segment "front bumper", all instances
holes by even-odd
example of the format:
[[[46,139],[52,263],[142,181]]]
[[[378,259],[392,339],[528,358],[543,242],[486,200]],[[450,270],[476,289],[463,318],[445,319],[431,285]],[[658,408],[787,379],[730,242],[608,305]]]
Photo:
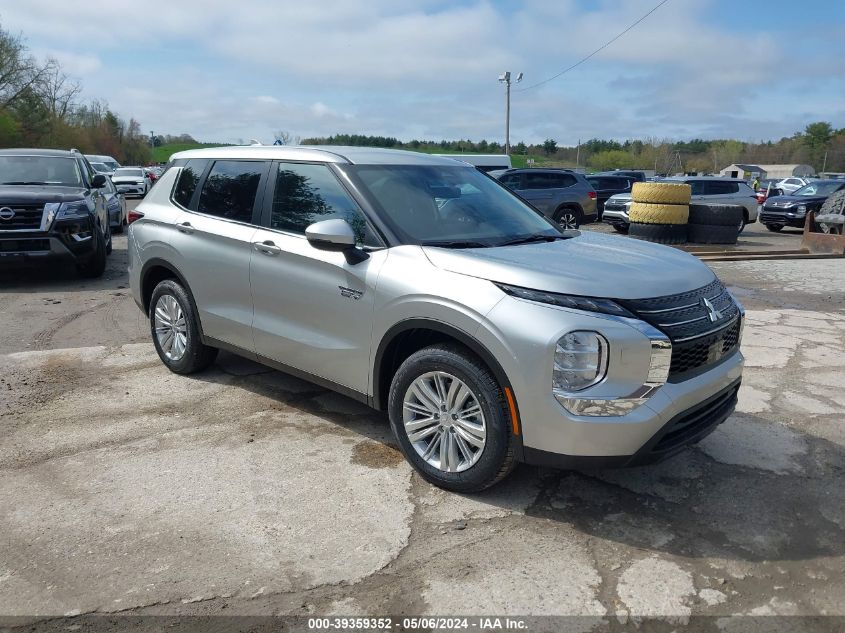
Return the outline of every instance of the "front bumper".
[[[146,186],[143,184],[123,183],[117,182],[115,185],[119,193],[126,195],[137,195],[142,196],[146,194]]]
[[[742,354],[736,351],[698,373],[678,382],[668,382],[655,390],[645,402],[624,415],[590,416],[571,413],[556,400],[551,388],[555,342],[566,332],[578,330],[596,331],[602,334],[610,345],[608,375],[600,383],[579,393],[582,398],[606,398],[625,397],[646,383],[651,347],[649,338],[629,324],[600,315],[559,308],[508,298],[499,303],[487,316],[491,323],[489,328],[480,328],[475,337],[499,359],[512,387],[520,417],[524,460],[534,463],[565,466],[593,464],[621,466],[641,462],[648,453],[650,459],[662,459],[703,436],[696,431],[666,451],[664,445],[652,456],[652,449],[660,440],[661,432],[668,433],[669,426],[694,413],[713,398],[729,393],[741,380],[744,361]],[[710,412],[702,429],[708,432],[729,415],[735,405],[727,404],[715,412]]]
[[[89,220],[62,220],[56,222],[50,231],[0,232],[0,265],[41,261],[53,259],[78,260],[86,260],[94,251],[96,246],[92,230],[93,223]]]
[[[603,222],[617,226],[627,226],[630,222],[627,210],[623,210],[615,208],[609,208],[605,207],[602,217]]]
[[[772,209],[764,207],[759,216],[760,222],[764,224],[779,225],[801,228],[805,226],[806,213],[798,213],[794,211],[790,211],[783,209]]]

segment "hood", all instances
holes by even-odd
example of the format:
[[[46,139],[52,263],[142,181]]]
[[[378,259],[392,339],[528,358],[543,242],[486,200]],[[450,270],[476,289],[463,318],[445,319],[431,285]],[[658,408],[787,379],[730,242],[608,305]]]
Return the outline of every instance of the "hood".
[[[112,176],[112,180],[114,183],[125,182],[130,182],[134,183],[136,182],[145,180],[145,177],[141,176]]]
[[[86,189],[77,187],[25,185],[2,185],[0,189],[0,206],[11,204],[49,203],[54,202],[69,202],[84,199],[87,193]]]
[[[715,275],[707,266],[689,254],[673,248],[630,238],[585,232],[568,240],[492,248],[462,249],[457,250],[423,246],[424,252],[435,266],[452,272],[522,287],[551,292],[612,299],[639,299],[675,294],[699,288],[713,281]]]
[[[632,200],[632,193],[620,193],[612,196],[607,200],[611,200],[623,202],[628,202]]]
[[[797,196],[783,195],[783,196],[768,197],[765,204],[766,207],[779,208],[801,204],[811,204],[825,201],[828,196]]]

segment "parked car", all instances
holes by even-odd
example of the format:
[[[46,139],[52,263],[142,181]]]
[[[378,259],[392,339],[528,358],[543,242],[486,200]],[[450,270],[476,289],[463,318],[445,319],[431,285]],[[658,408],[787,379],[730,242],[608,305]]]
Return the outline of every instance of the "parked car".
[[[597,207],[598,219],[601,219],[606,201],[612,196],[621,193],[630,193],[633,185],[636,180],[629,176],[603,175],[595,174],[584,177],[595,190],[597,195]]]
[[[113,171],[121,167],[118,161],[116,161],[113,157],[106,155],[85,155],[85,158],[91,163],[100,163],[106,166],[109,171]]]
[[[743,217],[739,232],[743,230],[748,223],[757,222],[758,212],[757,196],[753,190],[745,181],[721,177],[671,177],[661,179],[657,182],[678,182],[690,184],[692,192],[691,204],[713,204],[736,205],[742,206],[744,210]],[[630,207],[631,198],[630,194],[619,194],[610,198],[606,204],[603,218],[605,222],[612,225],[617,231],[627,233],[629,226],[628,211]]]
[[[569,170],[528,168],[493,172],[501,183],[516,193],[542,213],[565,228],[574,229],[587,222],[594,222],[597,218],[597,193],[583,175]]]
[[[101,191],[109,179],[105,175],[96,173],[78,151],[31,149],[0,149],[0,266],[21,263],[45,262],[60,266],[71,262],[84,277],[100,277],[105,269],[107,256],[113,247],[105,199]]]
[[[800,228],[804,227],[807,211],[818,211],[829,196],[845,188],[845,180],[814,180],[791,194],[770,198],[764,204],[760,215],[761,221],[770,231],[779,232],[786,226]]]
[[[793,177],[790,178],[782,179],[776,182],[774,186],[782,191],[785,195],[789,195],[810,183],[812,179]]]
[[[613,171],[599,172],[592,175],[601,176],[621,176],[630,178],[635,181],[640,182],[644,182],[648,180],[646,176],[645,172],[637,170],[611,170]]]
[[[200,149],[178,153],[159,184],[136,209],[128,230],[129,275],[133,298],[149,318],[151,336],[161,361],[174,373],[190,374],[211,366],[219,349],[226,349],[331,388],[386,412],[401,451],[421,476],[436,485],[462,492],[478,491],[504,478],[518,461],[562,467],[626,466],[662,460],[705,436],[734,411],[744,362],[739,347],[745,312],[706,265],[685,252],[649,243],[586,232],[564,231],[500,184],[469,166],[425,154],[367,148],[256,146]]]
[[[102,173],[109,176],[113,175],[113,170],[103,163],[95,162],[89,162],[92,168],[98,173]]]
[[[108,177],[102,189],[102,193],[105,199],[111,229],[113,233],[122,233],[127,223],[127,215],[126,204],[124,195],[119,192],[113,182]]]
[[[145,167],[144,170],[145,174],[150,178],[151,183],[155,183],[159,177],[160,173],[155,169],[151,167]]]
[[[762,205],[768,197],[774,197],[779,195],[783,195],[784,191],[777,187],[777,180],[769,179],[764,179],[759,182],[756,194],[758,205]]]
[[[125,195],[134,195],[144,197],[152,186],[152,183],[149,176],[143,168],[139,167],[124,167],[116,169],[112,177],[112,181],[116,186],[118,191]]]

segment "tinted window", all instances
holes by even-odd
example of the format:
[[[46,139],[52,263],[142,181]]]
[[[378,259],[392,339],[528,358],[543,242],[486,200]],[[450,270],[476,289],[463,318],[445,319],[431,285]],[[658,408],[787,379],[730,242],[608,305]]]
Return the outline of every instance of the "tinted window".
[[[500,182],[509,188],[514,189],[520,189],[520,178],[519,174],[508,174],[510,175],[503,176],[500,180]]]
[[[266,168],[266,162],[256,161],[216,161],[205,180],[201,191],[197,210],[202,213],[222,218],[248,223],[252,222],[253,210],[259,183]]]
[[[0,184],[36,184],[78,187],[85,186],[79,163],[73,158],[36,155],[5,155],[0,158]]]
[[[280,163],[277,171],[270,223],[271,228],[302,234],[309,225],[320,221],[332,219],[344,219],[353,229],[359,243],[374,245],[378,243],[369,230],[365,219],[358,207],[327,166],[323,165]]]
[[[705,184],[705,195],[722,195],[734,193],[738,192],[738,183],[727,181],[723,182],[717,181],[707,181]]]
[[[526,189],[538,189],[563,188],[571,186],[577,182],[573,175],[567,174],[551,172],[526,172],[524,175]]]
[[[691,187],[691,195],[704,195],[705,191],[705,181],[686,181]],[[672,180],[667,182],[673,182]]]
[[[209,162],[207,159],[195,159],[187,161],[184,165],[176,184],[173,195],[173,200],[184,208],[189,208],[191,200],[196,189],[199,179]]]

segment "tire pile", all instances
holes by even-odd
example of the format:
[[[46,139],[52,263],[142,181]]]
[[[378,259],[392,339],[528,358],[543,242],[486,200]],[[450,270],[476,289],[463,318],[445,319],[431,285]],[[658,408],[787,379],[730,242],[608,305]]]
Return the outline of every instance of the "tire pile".
[[[707,205],[691,204],[691,186],[683,183],[661,183],[637,182],[632,187],[632,202],[629,213],[630,224],[629,235],[641,239],[663,244],[682,244],[688,241],[701,244],[735,244],[744,222],[743,207],[736,205]]]
[[[681,244],[687,242],[687,229],[691,191],[690,185],[682,183],[659,183],[637,182],[632,187],[632,202],[629,212],[630,226],[628,235],[663,244]]]
[[[823,204],[816,218],[816,222],[822,232],[827,234],[842,235],[845,231],[845,189],[831,195]]]

